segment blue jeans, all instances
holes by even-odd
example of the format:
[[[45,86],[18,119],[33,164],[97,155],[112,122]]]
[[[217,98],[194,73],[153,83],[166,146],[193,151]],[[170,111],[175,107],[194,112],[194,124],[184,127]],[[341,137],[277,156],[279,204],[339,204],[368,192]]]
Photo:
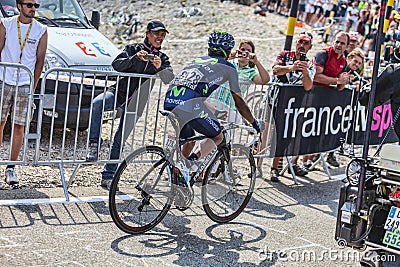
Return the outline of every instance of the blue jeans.
[[[93,104],[90,130],[89,139],[89,143],[94,143],[101,144],[100,136],[101,128],[102,124],[101,123],[103,111],[112,111],[114,108],[115,98],[115,94],[108,91],[97,96],[93,100]],[[118,159],[120,154],[123,124],[124,114],[123,110],[118,128],[115,134],[113,139],[111,148],[110,159]],[[103,179],[112,179],[117,168],[119,164],[106,164],[103,169],[102,176]],[[116,107],[121,106],[117,103]],[[103,101],[104,103],[104,110],[103,107]]]
[[[102,114],[103,116],[103,100],[104,102],[104,111],[112,111],[114,108],[115,96],[113,92],[106,91],[105,93],[102,93],[97,96],[93,99],[92,107],[91,126],[90,124],[89,141],[90,143],[94,143],[101,144],[100,137]]]
[[[125,109],[123,109],[123,111],[121,115],[119,125],[113,139],[111,149],[110,156],[110,160],[119,159],[121,150],[122,134],[124,121],[124,117]],[[107,163],[104,167],[102,173],[102,179],[113,179],[113,178],[118,166],[118,164],[112,163]]]
[[[111,160],[119,159],[122,145],[126,140],[122,140],[122,135],[126,139],[134,127],[139,117],[141,117],[148,101],[152,87],[147,84],[142,84],[141,89],[135,92],[127,105],[121,105],[117,103],[118,107],[122,108],[122,112],[118,128],[114,136],[112,143],[110,155]],[[102,110],[102,101],[103,97],[101,97],[101,101],[97,100],[96,96],[93,105],[94,107],[96,101],[100,101],[99,107],[95,107],[98,114],[97,124],[91,125],[90,138],[99,142],[101,116]],[[112,179],[119,164],[111,163],[107,163],[104,167],[102,173],[102,179]],[[110,92],[106,92],[105,96],[105,110],[107,110],[106,106],[112,110],[114,102],[114,94]],[[125,119],[125,110],[129,111]],[[126,120],[127,124],[124,128],[124,120]],[[92,128],[97,130],[97,132],[94,130],[92,135]]]

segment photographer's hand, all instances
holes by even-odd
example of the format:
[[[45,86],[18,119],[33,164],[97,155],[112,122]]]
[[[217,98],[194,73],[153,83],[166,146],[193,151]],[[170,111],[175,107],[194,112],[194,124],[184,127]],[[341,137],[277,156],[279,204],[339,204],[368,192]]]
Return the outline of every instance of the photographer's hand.
[[[155,55],[153,60],[150,60],[150,62],[152,62],[157,70],[158,69],[161,67],[162,63],[161,58],[159,56]]]
[[[255,65],[258,61],[258,59],[255,53],[249,53],[248,55],[249,61],[254,63]]]
[[[303,74],[308,73],[308,62],[306,61],[299,61],[299,68]]]
[[[234,50],[236,51],[231,51],[231,53],[229,55],[228,60],[233,59],[237,57],[238,50]]]
[[[293,63],[292,68],[292,70],[290,71],[302,70],[302,65],[303,65],[302,63],[304,62],[297,60]]]
[[[144,59],[144,56],[149,53],[145,52],[147,51],[142,50],[138,52],[137,51],[136,55],[139,59],[143,61],[148,61]]]

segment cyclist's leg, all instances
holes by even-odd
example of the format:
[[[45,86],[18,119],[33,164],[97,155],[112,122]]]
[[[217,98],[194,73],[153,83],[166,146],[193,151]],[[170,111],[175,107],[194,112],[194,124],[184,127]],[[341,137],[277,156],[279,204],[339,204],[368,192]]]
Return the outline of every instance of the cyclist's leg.
[[[200,144],[194,152],[199,159],[205,156],[211,152],[215,147],[222,143],[224,138],[221,127],[217,119],[214,114],[209,111],[205,106],[203,106],[204,110],[203,114],[207,114],[207,116],[200,116],[191,121],[190,121],[189,125],[195,130],[199,133],[204,135],[210,138],[200,143]]]
[[[180,132],[180,137],[186,137],[193,136],[194,134],[193,130],[210,138],[200,144],[194,152],[198,159],[206,155],[222,142],[223,138],[223,134],[221,132],[221,127],[218,120],[212,112],[206,107],[204,103],[200,100],[196,99],[192,101],[186,101],[184,105],[175,109],[174,108],[174,113],[179,117],[181,122],[183,126]],[[195,142],[191,143],[187,143],[182,149],[182,153],[184,150],[185,152],[184,156],[190,156],[186,154],[193,149]]]
[[[189,124],[185,124],[182,128],[179,135],[180,137],[180,138],[184,139],[189,137],[194,136],[195,132],[194,131],[190,126]],[[181,152],[183,157],[188,158],[192,151],[195,145],[195,142],[187,142],[189,143],[185,143],[181,148]]]

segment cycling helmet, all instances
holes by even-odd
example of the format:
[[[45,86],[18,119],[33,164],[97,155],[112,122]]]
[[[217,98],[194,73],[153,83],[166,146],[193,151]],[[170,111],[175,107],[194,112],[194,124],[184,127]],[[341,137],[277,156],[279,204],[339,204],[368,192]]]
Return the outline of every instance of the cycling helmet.
[[[226,32],[217,30],[210,34],[208,41],[208,45],[211,50],[214,51],[220,51],[224,53],[225,57],[227,57],[228,53],[231,51],[235,44],[234,37],[230,34]]]

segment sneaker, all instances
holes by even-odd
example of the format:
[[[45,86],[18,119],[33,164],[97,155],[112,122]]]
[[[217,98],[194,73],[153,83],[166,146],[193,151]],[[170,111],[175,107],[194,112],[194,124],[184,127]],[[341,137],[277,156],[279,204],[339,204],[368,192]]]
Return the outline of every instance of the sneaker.
[[[312,164],[313,163],[306,162],[304,163],[303,164],[303,169],[308,170],[306,171],[310,171]]]
[[[333,153],[329,153],[327,158],[326,162],[333,167],[339,167],[340,165]]]
[[[112,182],[114,180],[110,179],[102,179],[101,182],[101,187],[109,191],[110,191]],[[117,187],[117,191],[119,190]]]
[[[270,178],[272,182],[279,182],[279,171],[277,169],[273,168],[272,168],[270,172]]]
[[[296,176],[304,176],[308,174],[308,171],[303,168],[301,168],[301,167],[297,165],[293,165],[292,167],[293,167],[294,172]],[[288,168],[288,173],[292,174],[291,173],[290,168]]]
[[[17,185],[19,182],[18,178],[15,172],[14,168],[7,168],[6,171],[6,178],[5,180],[7,184],[12,185]]]
[[[89,151],[86,157],[86,161],[93,162],[98,160],[98,144],[96,143],[92,143],[90,144],[89,145]]]
[[[263,177],[262,168],[263,167],[256,167],[256,176],[254,177],[258,178],[262,178]]]

